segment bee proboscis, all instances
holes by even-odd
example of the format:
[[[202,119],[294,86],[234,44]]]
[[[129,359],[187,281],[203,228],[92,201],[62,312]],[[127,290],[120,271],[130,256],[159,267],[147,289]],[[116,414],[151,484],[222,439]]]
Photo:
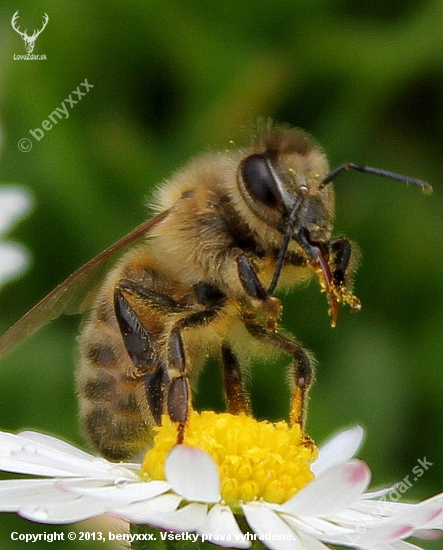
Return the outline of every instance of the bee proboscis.
[[[291,376],[292,389],[290,421],[303,425],[308,393],[313,377],[309,356],[298,343],[279,332],[280,300],[273,295],[277,288],[293,286],[316,274],[328,298],[332,324],[336,322],[339,303],[346,303],[354,309],[360,309],[360,301],[352,294],[353,250],[351,242],[344,237],[332,237],[334,194],[331,181],[342,169],[353,169],[403,181],[430,191],[429,183],[365,166],[347,164],[330,171],[324,153],[305,132],[267,121],[258,129],[250,145],[196,158],[159,188],[156,198],[156,215],[82,267],[35,306],[0,338],[0,357],[48,322],[63,313],[90,311],[80,337],[80,358],[77,375],[81,425],[92,446],[108,459],[121,460],[132,456],[150,444],[153,426],[160,423],[165,412],[178,426],[178,443],[183,440],[191,402],[192,382],[209,352],[219,357],[228,411],[232,413],[249,412],[249,402],[242,380],[242,363],[248,343],[256,342],[282,350],[292,357]],[[115,254],[128,245],[132,245],[99,285],[90,282]]]

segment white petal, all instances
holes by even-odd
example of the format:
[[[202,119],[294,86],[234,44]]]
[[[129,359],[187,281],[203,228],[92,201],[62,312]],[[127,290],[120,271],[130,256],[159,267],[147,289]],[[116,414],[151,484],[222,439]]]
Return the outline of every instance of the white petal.
[[[245,517],[252,530],[263,538],[263,543],[272,550],[304,550],[301,541],[297,535],[280,516],[269,507],[262,503],[254,502],[242,505],[242,507]]]
[[[131,523],[147,524],[167,530],[184,531],[194,531],[205,523],[207,511],[207,504],[192,503],[182,508],[178,508],[182,499],[177,495],[168,493],[145,502],[141,502],[121,507],[113,508],[113,514]]]
[[[13,479],[9,480],[4,480],[0,481],[0,512],[17,512],[22,504],[35,502],[36,498],[43,502],[45,499],[58,498],[59,491],[55,487],[55,481],[52,479],[22,479],[16,480]]]
[[[311,465],[311,471],[317,476],[336,464],[342,463],[347,461],[354,457],[363,442],[364,435],[364,431],[362,427],[358,425],[354,427],[338,434],[331,439],[325,444],[320,447],[318,459]]]
[[[187,531],[192,532],[200,528],[205,522],[207,514],[207,506],[208,505],[194,502],[187,505],[169,514],[157,514],[154,521],[155,525],[163,529],[168,530],[181,531],[179,532]]]
[[[368,500],[373,499],[378,499],[383,497],[392,491],[396,489],[396,484],[394,484],[389,487],[381,489],[374,491],[365,492],[362,496],[362,499]]]
[[[407,509],[412,505],[405,503],[392,501],[384,495],[380,498],[370,500],[366,499],[367,493],[364,493],[357,503],[353,504],[353,510],[374,518],[392,517],[395,514],[401,513],[403,510]],[[347,515],[350,512],[346,511]]]
[[[330,550],[330,547],[324,544],[319,540],[313,536],[307,534],[302,531],[296,531],[299,537],[303,547],[306,550]]]
[[[371,478],[371,473],[367,465],[362,461],[355,459],[344,464],[338,464],[330,468],[316,478],[280,507],[284,511],[291,514],[301,516],[319,516],[328,515],[341,510],[352,504],[368,486]]]
[[[12,186],[2,186],[0,189],[0,235],[5,233],[15,222],[26,214],[30,210],[32,203],[32,199],[30,194],[25,189]]]
[[[91,459],[92,455],[68,443],[53,436],[33,431],[26,430],[19,433],[16,435],[25,439],[45,446],[46,447],[81,458],[87,459]]]
[[[131,470],[107,461],[107,460],[83,453],[79,454],[77,448],[72,454],[69,450],[69,445],[65,444],[65,450],[59,450],[52,444],[40,443],[19,435],[0,432],[0,469],[6,471],[33,475],[57,477],[90,477],[94,479],[107,479],[115,481],[121,480],[138,480],[137,476]]]
[[[443,526],[441,526],[439,531],[431,529],[430,530],[426,529],[422,529],[414,530],[413,536],[422,540],[435,540],[441,538],[442,534],[440,531],[443,530]]]
[[[282,514],[282,518],[292,529],[298,533],[303,532],[316,538],[319,538],[323,540],[343,540],[349,536],[354,534],[355,530],[338,524],[334,521],[330,521],[326,519],[311,517],[297,517],[286,514]]]
[[[170,485],[166,482],[162,481],[141,482],[129,483],[120,483],[109,486],[95,487],[78,487],[75,482],[70,481],[68,482],[59,482],[59,486],[79,495],[82,495],[91,499],[101,499],[119,506],[130,504],[142,501],[145,502],[166,492],[170,489]]]
[[[184,445],[176,445],[170,452],[165,463],[165,476],[175,492],[187,500],[208,503],[214,503],[220,501],[220,477],[216,463],[210,455],[200,449]]]
[[[130,523],[149,524],[158,526],[157,519],[174,513],[177,509],[181,501],[181,497],[171,493],[167,493],[151,499],[148,501],[139,502],[123,506],[116,506],[113,510],[114,514]]]
[[[29,263],[29,253],[21,246],[14,243],[0,243],[0,282],[1,284],[21,274]]]
[[[198,531],[201,535],[206,535],[208,541],[223,547],[232,548],[248,548],[252,545],[246,538],[240,529],[231,508],[217,504],[207,513],[206,521]]]
[[[57,486],[57,481],[52,479],[45,480],[34,479],[24,480],[4,480],[0,482],[0,512],[15,512],[29,520],[45,523],[69,523],[103,514],[108,510],[108,503],[104,501],[93,501],[85,499],[81,496],[62,490]]]
[[[105,502],[97,501],[92,501],[68,494],[67,498],[63,501],[51,503],[47,503],[43,502],[36,505],[28,505],[21,507],[18,511],[19,515],[29,520],[42,523],[53,524],[60,524],[73,523],[98,516],[103,514],[109,512],[108,506]]]

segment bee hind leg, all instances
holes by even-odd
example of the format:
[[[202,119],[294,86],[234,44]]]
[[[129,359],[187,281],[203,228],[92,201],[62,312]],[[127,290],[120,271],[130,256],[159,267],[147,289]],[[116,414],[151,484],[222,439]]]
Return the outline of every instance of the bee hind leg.
[[[144,288],[129,280],[121,279],[115,289],[114,294],[114,308],[124,345],[131,360],[144,380],[145,391],[150,411],[156,424],[160,426],[163,410],[165,389],[168,385],[168,379],[166,365],[160,360],[158,346],[155,340],[145,327],[135,311],[131,306],[124,294],[126,292],[133,295],[166,313],[173,311],[181,311],[176,302],[169,297]]]
[[[119,325],[121,335],[126,349],[132,361],[141,373],[152,370],[152,365],[156,365],[157,359],[157,347],[153,338],[149,332],[144,326],[140,319],[123,294],[119,286],[117,286],[114,293],[114,308],[117,321]]]
[[[242,383],[242,375],[240,366],[237,358],[228,344],[224,342],[221,348],[220,361],[226,402],[228,410],[231,414],[250,413],[250,404]],[[216,312],[221,310],[226,302],[226,295],[219,289],[215,286],[207,283],[199,283],[193,286],[198,302],[210,310]],[[255,284],[260,285],[259,281]]]
[[[182,331],[208,324],[216,318],[225,303],[225,296],[217,287],[206,283],[200,283],[194,286],[195,295],[199,304],[205,309],[188,314],[175,323],[169,333],[166,346],[166,352],[161,352],[158,346],[126,299],[124,293],[133,295],[166,314],[184,313],[186,309],[178,304],[170,297],[140,286],[130,280],[122,279],[117,285],[114,295],[115,312],[125,346],[134,364],[145,378],[145,386],[148,402],[155,421],[160,425],[162,412],[165,408],[171,420],[178,423],[177,443],[182,443],[191,404],[191,392],[188,376],[188,363],[182,338]]]
[[[168,385],[168,379],[165,365],[161,365],[157,370],[150,374],[144,375],[144,381],[145,391],[149,407],[155,422],[159,426],[161,423],[163,411],[164,395],[165,389]]]
[[[224,343],[221,348],[221,362],[223,382],[225,392],[225,396],[229,413],[236,415],[243,413],[250,414],[250,405],[248,396],[244,389],[242,381],[242,375],[240,365],[230,346]]]

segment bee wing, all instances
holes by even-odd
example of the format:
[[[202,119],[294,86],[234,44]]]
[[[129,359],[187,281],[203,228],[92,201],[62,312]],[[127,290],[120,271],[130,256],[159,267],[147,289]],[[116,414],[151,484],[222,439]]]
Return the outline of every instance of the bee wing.
[[[90,306],[108,265],[108,260],[117,252],[145,235],[156,225],[164,220],[170,212],[168,210],[143,223],[128,234],[92,259],[77,270],[39,302],[22,317],[0,337],[0,359],[29,336],[33,334],[48,323],[64,313],[71,314],[83,312]]]

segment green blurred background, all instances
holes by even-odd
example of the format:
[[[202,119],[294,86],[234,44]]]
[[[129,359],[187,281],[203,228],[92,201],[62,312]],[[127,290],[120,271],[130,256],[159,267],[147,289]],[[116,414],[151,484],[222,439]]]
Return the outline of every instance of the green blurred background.
[[[2,331],[75,269],[145,219],[144,205],[153,187],[197,153],[224,146],[257,116],[268,116],[305,128],[325,147],[332,167],[347,161],[376,166],[427,180],[435,186],[432,197],[396,182],[355,173],[341,174],[336,181],[337,206],[335,235],[344,234],[359,244],[362,258],[354,287],[364,306],[357,315],[341,307],[337,329],[330,329],[326,300],[315,281],[285,296],[283,323],[318,360],[317,382],[312,390],[307,429],[318,443],[343,427],[361,423],[368,433],[360,456],[369,461],[374,473],[374,487],[402,480],[423,457],[433,464],[405,495],[405,499],[424,498],[443,490],[443,337],[443,192],[443,3],[439,0],[307,0],[203,1],[194,0],[105,1],[3,0],[0,9],[0,181],[21,183],[33,192],[34,212],[10,234],[30,249],[34,261],[25,276],[0,290],[0,327]],[[0,428],[13,431],[31,427],[82,445],[77,425],[74,386],[75,337],[80,319],[65,317],[47,327],[2,361],[0,372]],[[256,416],[274,420],[287,416],[286,357],[274,364],[256,364],[249,382]],[[86,79],[93,88],[39,142],[30,135]],[[20,29],[40,28],[44,12],[49,15],[49,23],[36,42],[34,54],[46,54],[47,61],[19,61],[12,56],[25,54],[24,43],[9,22],[18,9]],[[0,548],[26,548],[25,543],[10,541],[11,530],[36,533],[55,530],[4,514],[0,519]],[[201,380],[197,402],[200,407],[222,407],[215,365],[209,365]],[[32,150],[22,153],[16,144],[24,137],[32,139]],[[66,548],[94,548],[94,543],[65,543]],[[443,548],[442,541],[423,544],[427,548]]]

